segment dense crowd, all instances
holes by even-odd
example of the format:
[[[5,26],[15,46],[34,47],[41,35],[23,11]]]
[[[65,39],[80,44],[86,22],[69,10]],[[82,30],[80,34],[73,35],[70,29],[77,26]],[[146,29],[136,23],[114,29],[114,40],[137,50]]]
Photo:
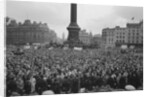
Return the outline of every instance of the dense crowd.
[[[13,53],[14,48],[7,48],[6,55],[6,92],[7,96],[11,96],[14,91],[20,95],[41,95],[43,91],[50,90],[56,94],[67,93],[79,93],[81,89],[84,89],[84,92],[97,92],[102,91],[102,87],[107,87],[113,89],[125,89],[125,85],[131,85],[138,89],[143,89],[143,57],[142,53],[140,54],[135,54],[138,52],[133,52],[129,51],[125,53],[120,52],[120,50],[116,49],[111,49],[108,51],[97,49],[88,49],[80,51],[72,50],[71,49],[65,50],[59,48],[50,50],[45,48],[36,49],[27,49],[23,51],[23,54],[17,55]],[[107,89],[103,90],[107,92]]]

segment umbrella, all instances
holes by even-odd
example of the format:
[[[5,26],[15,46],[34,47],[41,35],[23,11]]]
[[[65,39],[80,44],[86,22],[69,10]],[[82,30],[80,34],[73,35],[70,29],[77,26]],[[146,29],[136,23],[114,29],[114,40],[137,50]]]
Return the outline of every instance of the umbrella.
[[[135,87],[131,85],[127,85],[126,84],[125,89],[130,91],[131,90],[135,90]]]
[[[54,92],[50,90],[46,90],[48,91],[45,91],[41,94],[44,95],[50,95],[54,94]]]

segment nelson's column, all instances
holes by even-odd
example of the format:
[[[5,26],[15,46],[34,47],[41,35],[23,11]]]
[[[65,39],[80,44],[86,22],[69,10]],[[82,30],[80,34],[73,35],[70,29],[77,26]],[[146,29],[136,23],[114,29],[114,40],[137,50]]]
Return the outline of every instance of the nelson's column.
[[[68,39],[67,38],[67,43],[69,46],[70,47],[77,47],[81,46],[81,43],[79,39],[79,34],[80,28],[77,23],[77,4],[72,3],[71,6],[71,12],[70,23],[68,27],[67,28],[69,32]]]

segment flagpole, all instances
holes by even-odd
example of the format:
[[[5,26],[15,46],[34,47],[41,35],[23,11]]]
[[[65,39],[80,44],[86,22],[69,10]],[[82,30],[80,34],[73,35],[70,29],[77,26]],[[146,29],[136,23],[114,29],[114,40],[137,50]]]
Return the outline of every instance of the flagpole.
[[[136,18],[132,17],[131,19],[133,23],[135,23],[134,20]]]

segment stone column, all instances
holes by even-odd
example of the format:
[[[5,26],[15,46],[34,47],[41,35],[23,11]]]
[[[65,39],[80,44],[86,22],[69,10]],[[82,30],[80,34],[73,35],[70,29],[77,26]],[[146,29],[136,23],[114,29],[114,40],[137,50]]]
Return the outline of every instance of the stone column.
[[[71,4],[71,12],[70,23],[68,27],[67,28],[69,32],[67,43],[68,45],[69,43],[69,47],[73,47],[78,46],[79,42],[80,44],[79,38],[79,34],[80,28],[77,23],[77,4],[73,4],[75,3]]]
[[[71,19],[71,23],[76,23],[77,21],[76,22],[77,18],[77,5],[75,4],[71,4],[71,15],[70,13],[71,17],[70,15]]]

